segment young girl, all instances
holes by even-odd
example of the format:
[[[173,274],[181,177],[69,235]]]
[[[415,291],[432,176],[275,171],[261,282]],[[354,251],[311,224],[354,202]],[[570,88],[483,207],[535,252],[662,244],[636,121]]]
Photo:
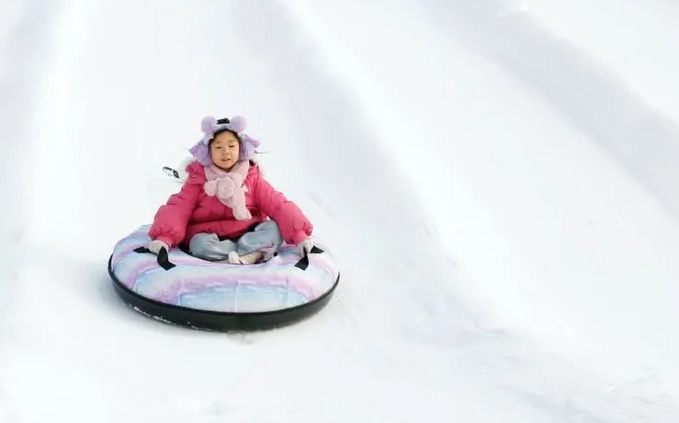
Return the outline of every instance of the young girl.
[[[297,206],[269,184],[260,173],[259,165],[253,161],[254,149],[259,146],[259,142],[245,134],[245,119],[239,116],[217,120],[209,115],[203,119],[201,125],[204,137],[189,150],[196,160],[187,166],[188,177],[179,193],[174,194],[158,209],[149,232],[151,240],[147,248],[156,255],[163,248],[169,249],[179,245],[186,246],[192,255],[210,261],[227,261],[232,264],[249,264],[269,260],[284,241],[289,244],[296,245],[300,252],[310,252],[314,245],[310,237],[313,230],[312,224]]]

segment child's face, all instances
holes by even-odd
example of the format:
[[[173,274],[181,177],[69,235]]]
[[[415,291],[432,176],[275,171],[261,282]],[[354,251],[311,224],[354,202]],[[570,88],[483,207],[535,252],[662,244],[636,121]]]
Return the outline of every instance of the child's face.
[[[240,149],[238,140],[234,134],[228,131],[226,131],[217,135],[212,142],[210,149],[211,157],[214,163],[219,167],[228,171],[238,162]]]

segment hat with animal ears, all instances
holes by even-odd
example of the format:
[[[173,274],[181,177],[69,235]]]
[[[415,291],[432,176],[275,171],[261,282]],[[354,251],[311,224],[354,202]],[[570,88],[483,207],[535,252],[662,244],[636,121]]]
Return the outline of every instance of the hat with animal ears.
[[[231,119],[227,118],[217,119],[211,116],[205,116],[201,122],[201,128],[204,134],[203,138],[188,150],[194,157],[198,161],[204,166],[208,166],[212,164],[212,160],[208,150],[208,144],[214,138],[215,134],[224,130],[230,130],[236,133],[240,140],[240,148],[239,161],[244,161],[252,159],[256,148],[260,145],[259,141],[244,133],[246,126],[246,119],[241,116],[233,116]]]

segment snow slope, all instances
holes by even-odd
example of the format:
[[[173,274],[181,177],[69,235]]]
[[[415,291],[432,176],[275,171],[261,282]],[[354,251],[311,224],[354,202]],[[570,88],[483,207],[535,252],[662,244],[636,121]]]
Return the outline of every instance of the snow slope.
[[[576,39],[571,21],[554,21],[558,1],[511,3],[403,0],[324,2],[112,2],[75,0],[66,2],[5,2],[0,14],[2,130],[3,204],[2,234],[11,241],[0,269],[0,422],[77,421],[177,422],[256,421],[333,422],[465,421],[472,422],[672,422],[679,417],[679,387],[676,296],[678,223],[676,163],[676,114],[671,101],[635,78],[610,43]],[[176,186],[164,179],[159,166],[175,162],[199,135],[199,121],[205,114],[248,116],[252,133],[263,139],[267,171],[274,184],[302,206],[341,261],[343,279],[332,303],[315,318],[293,327],[265,333],[223,335],[191,331],[157,323],[126,309],[112,292],[104,264],[115,241],[149,219]],[[672,38],[655,31],[647,40],[667,43],[656,59],[670,61]],[[594,22],[600,13],[584,2],[572,5]],[[675,7],[657,2],[644,9],[660,14]],[[611,75],[616,71],[629,75],[625,84]],[[657,76],[674,84],[669,73]]]

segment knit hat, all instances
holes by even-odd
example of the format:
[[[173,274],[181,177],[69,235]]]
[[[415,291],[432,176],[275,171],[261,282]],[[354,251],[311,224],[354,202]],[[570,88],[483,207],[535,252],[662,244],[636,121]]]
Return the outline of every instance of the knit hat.
[[[240,150],[239,161],[244,161],[252,159],[256,148],[260,145],[259,141],[249,136],[243,132],[246,127],[246,119],[241,116],[233,116],[230,120],[229,118],[217,119],[211,116],[207,116],[202,119],[201,128],[204,134],[202,139],[189,149],[190,153],[204,166],[209,166],[212,162],[208,149],[208,144],[214,137],[216,133],[227,129],[236,133],[240,139]]]

